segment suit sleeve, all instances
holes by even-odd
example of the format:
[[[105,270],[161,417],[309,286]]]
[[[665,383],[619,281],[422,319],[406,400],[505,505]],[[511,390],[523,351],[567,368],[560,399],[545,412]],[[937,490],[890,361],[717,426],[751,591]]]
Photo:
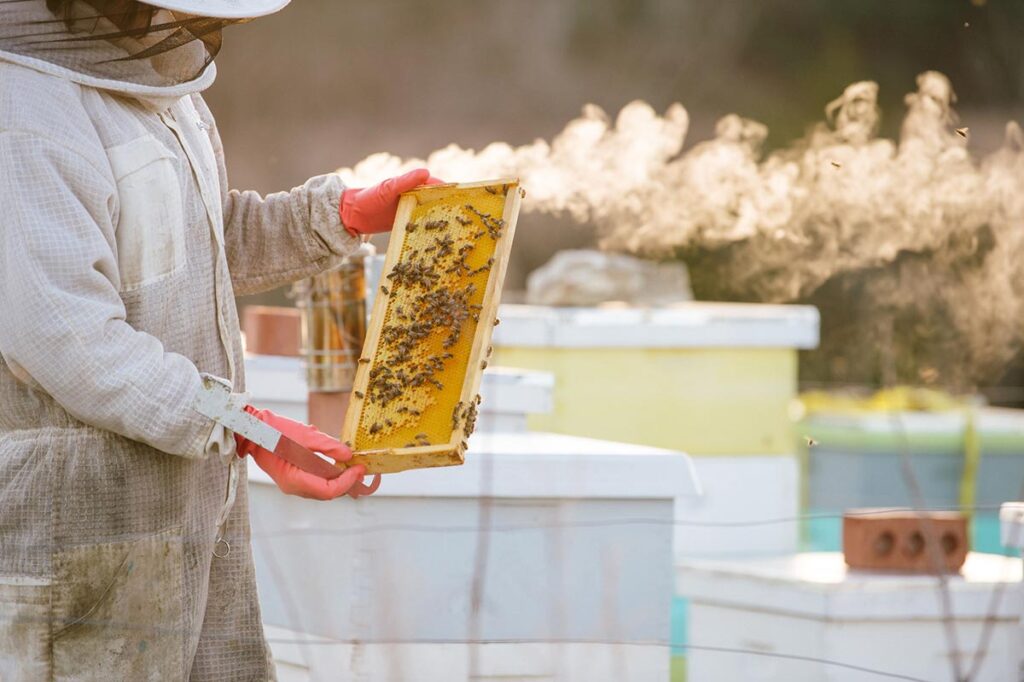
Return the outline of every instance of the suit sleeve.
[[[118,195],[109,167],[81,152],[70,150],[34,133],[4,132],[0,134],[0,290],[0,354],[79,421],[149,445],[167,453],[196,458],[206,457],[229,441],[216,431],[221,428],[192,408],[201,385],[199,371],[187,357],[166,351],[157,338],[133,328],[126,322],[126,312],[118,292],[119,281],[112,210]]]

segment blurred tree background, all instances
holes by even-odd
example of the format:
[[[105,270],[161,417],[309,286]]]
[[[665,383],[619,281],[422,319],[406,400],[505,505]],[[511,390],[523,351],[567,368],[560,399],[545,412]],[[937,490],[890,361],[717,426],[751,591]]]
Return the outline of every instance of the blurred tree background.
[[[1024,3],[1020,0],[518,0],[377,0],[368,4],[339,0],[300,0],[274,16],[228,30],[218,64],[221,75],[207,96],[222,129],[233,187],[271,191],[290,188],[312,175],[355,163],[375,151],[418,157],[451,143],[476,149],[498,139],[516,145],[555,135],[590,101],[614,115],[625,103],[641,98],[660,111],[680,101],[692,115],[687,147],[711,136],[716,119],[733,111],[769,126],[768,149],[786,145],[823,117],[823,107],[854,80],[879,82],[884,136],[895,137],[904,113],[903,96],[914,89],[916,74],[932,68],[950,76],[959,97],[958,109],[971,130],[971,152],[985,154],[1000,145],[1006,120],[1024,120]],[[555,218],[528,215],[521,221],[508,287],[522,288],[526,274],[561,248],[591,244],[593,231]],[[258,300],[284,302],[280,293]]]

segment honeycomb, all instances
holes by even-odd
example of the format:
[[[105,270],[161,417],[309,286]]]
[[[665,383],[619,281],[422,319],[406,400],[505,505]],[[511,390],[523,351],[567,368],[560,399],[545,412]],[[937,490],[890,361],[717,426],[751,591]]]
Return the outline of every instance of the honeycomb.
[[[391,473],[411,469],[461,464],[476,416],[480,378],[490,355],[490,339],[522,194],[517,180],[423,187],[402,196],[365,345],[358,367],[342,437],[354,450],[353,463],[365,464],[368,473]]]

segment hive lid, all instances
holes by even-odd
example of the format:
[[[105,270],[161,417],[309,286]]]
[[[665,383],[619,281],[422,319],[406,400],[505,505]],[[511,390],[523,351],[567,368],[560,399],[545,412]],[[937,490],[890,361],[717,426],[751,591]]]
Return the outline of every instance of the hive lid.
[[[814,552],[777,557],[736,560],[686,560],[676,564],[676,593],[699,603],[830,620],[900,621],[914,619],[941,620],[942,614],[935,576],[849,571],[840,552]],[[950,576],[948,583],[956,618],[984,618],[989,612],[992,587],[999,583],[1009,583],[1007,597],[1001,602],[997,617],[1016,620],[1021,614],[1020,598],[1015,585],[1023,579],[1021,559],[971,552],[960,575]]]
[[[626,347],[661,348],[710,347],[790,348],[809,349],[818,346],[820,317],[813,306],[687,302],[661,308],[635,308],[620,306],[609,306],[586,308],[560,308],[511,304],[502,305],[498,313],[502,324],[493,332],[496,345],[507,347],[558,347],[573,348]]]

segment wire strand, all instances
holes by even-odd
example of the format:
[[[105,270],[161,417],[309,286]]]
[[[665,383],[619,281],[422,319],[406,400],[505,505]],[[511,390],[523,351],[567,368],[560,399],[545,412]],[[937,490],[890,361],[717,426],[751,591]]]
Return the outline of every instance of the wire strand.
[[[369,645],[397,646],[418,644],[437,645],[551,645],[556,646],[567,645],[634,646],[670,647],[679,649],[754,656],[812,663],[847,669],[889,679],[905,680],[909,682],[932,682],[925,679],[891,671],[887,671],[847,662],[813,656],[730,647],[692,644],[673,644],[663,640],[618,640],[575,638],[546,639],[532,638],[505,638],[459,639],[437,638],[407,639],[392,638],[343,640],[339,639],[317,639],[273,637],[267,639],[268,644],[294,645],[299,643],[320,646],[352,646]]]

